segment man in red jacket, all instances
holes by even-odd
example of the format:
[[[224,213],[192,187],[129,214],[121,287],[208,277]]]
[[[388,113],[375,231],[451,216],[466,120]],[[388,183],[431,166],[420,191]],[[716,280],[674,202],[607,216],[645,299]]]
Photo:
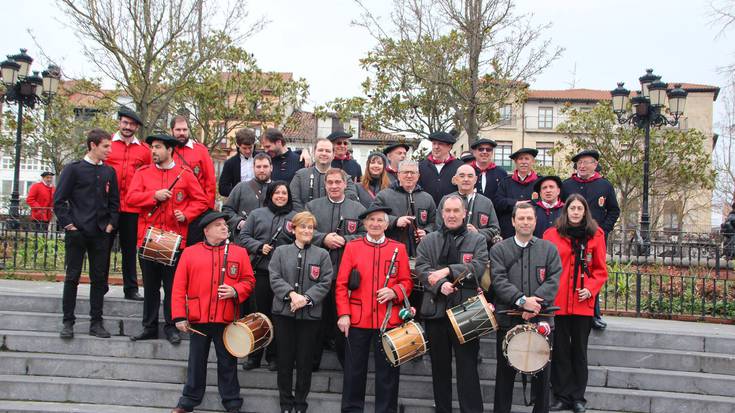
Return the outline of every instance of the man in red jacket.
[[[154,164],[144,166],[137,170],[133,178],[126,200],[129,205],[139,210],[137,238],[137,246],[141,248],[148,228],[153,227],[167,231],[172,231],[182,237],[181,248],[185,245],[189,223],[207,209],[207,201],[205,195],[191,170],[173,161],[174,148],[181,145],[176,139],[168,135],[147,136],[146,142],[150,145]],[[164,331],[168,340],[173,344],[180,343],[181,338],[172,321],[171,314],[171,290],[178,257],[178,251],[172,266],[141,258],[140,263],[143,276],[145,294],[143,316],[143,332],[131,337],[132,341],[158,338],[158,312],[160,304],[160,289],[162,283],[164,290],[164,312],[165,324]]]
[[[123,283],[125,298],[142,302],[143,298],[139,295],[136,268],[136,247],[138,216],[138,210],[127,203],[127,197],[135,171],[142,166],[149,165],[152,161],[150,148],[136,138],[135,134],[143,123],[140,116],[134,111],[122,105],[118,111],[119,123],[119,129],[112,137],[112,151],[105,163],[115,169],[120,195],[120,215],[118,227],[112,233],[109,246],[110,252],[116,234],[119,234],[119,243],[122,255],[121,265],[122,263]]]
[[[42,180],[32,185],[29,190],[26,200],[26,202],[31,208],[31,217],[36,225],[34,229],[42,231],[47,229],[53,215],[53,198],[54,192],[53,179],[54,173],[46,171],[41,174]]]
[[[223,406],[230,412],[239,412],[242,402],[237,374],[237,359],[228,352],[223,342],[223,333],[226,325],[235,319],[238,305],[244,302],[254,289],[255,281],[247,250],[232,243],[225,243],[228,237],[227,214],[219,212],[209,212],[201,218],[205,240],[185,249],[181,256],[175,277],[172,296],[172,314],[177,328],[184,333],[193,329],[206,335],[191,334],[189,344],[189,360],[187,370],[187,380],[180,399],[174,413],[190,412],[201,403],[206,388],[207,364],[210,346],[213,341],[217,358],[217,370],[218,386]],[[215,291],[213,284],[218,286]]]
[[[347,344],[345,357],[342,400],[342,412],[363,412],[369,353],[371,345],[379,343],[380,328],[386,318],[388,329],[402,324],[398,313],[405,296],[409,295],[413,286],[410,273],[409,260],[405,245],[385,237],[389,216],[390,208],[374,206],[359,215],[368,234],[346,244],[339,270],[335,291],[339,329],[345,335]],[[374,351],[375,375],[375,412],[397,412],[398,390],[400,369],[389,364],[377,345]],[[390,273],[392,256],[397,251],[395,265]],[[386,317],[388,304],[392,300],[393,306],[391,313]],[[349,281],[353,272],[358,275],[359,280]]]
[[[190,129],[188,119],[184,116],[178,115],[173,117],[170,123],[171,133],[183,146],[177,149],[174,155],[174,160],[192,170],[207,198],[207,205],[209,209],[214,209],[216,193],[216,181],[213,161],[206,146],[197,142],[190,138]],[[197,218],[191,222],[187,239],[187,246],[192,245],[203,240],[203,234]]]

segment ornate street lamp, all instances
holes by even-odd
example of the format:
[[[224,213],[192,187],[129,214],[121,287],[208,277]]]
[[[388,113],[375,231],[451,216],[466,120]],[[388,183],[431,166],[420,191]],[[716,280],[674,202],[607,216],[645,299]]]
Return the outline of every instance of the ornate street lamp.
[[[629,98],[630,92],[624,88],[624,82],[618,83],[618,87],[611,91],[613,109],[620,124],[631,124],[645,131],[643,173],[643,194],[640,228],[642,242],[639,246],[639,255],[648,255],[650,250],[649,184],[650,126],[659,127],[664,125],[677,126],[685,108],[687,92],[681,88],[681,84],[677,84],[670,91],[667,84],[660,81],[661,77],[653,74],[653,69],[647,69],[645,75],[639,78],[641,89],[634,98]],[[670,120],[664,113],[668,97]],[[628,105],[629,101],[633,107],[633,112],[628,114]]]
[[[39,76],[39,72],[30,72],[30,67],[33,59],[26,53],[27,49],[20,49],[20,53],[12,56],[7,56],[7,60],[0,63],[0,74],[7,91],[1,98],[9,104],[18,103],[17,118],[13,188],[11,195],[10,208],[10,215],[17,225],[19,217],[19,183],[21,148],[21,138],[23,115],[23,107],[33,109],[37,103],[49,104],[53,96],[58,90],[60,75],[60,68],[52,65]]]

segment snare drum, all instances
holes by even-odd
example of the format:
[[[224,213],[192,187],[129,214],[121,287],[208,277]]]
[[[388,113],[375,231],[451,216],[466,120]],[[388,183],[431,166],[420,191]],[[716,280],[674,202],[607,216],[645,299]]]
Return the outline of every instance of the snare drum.
[[[228,325],[225,329],[223,335],[224,344],[229,353],[236,357],[242,358],[253,352],[263,349],[270,344],[273,338],[273,327],[270,320],[263,313],[252,313]]]
[[[384,352],[389,362],[393,367],[397,367],[406,362],[425,354],[428,348],[423,329],[420,324],[412,320],[407,322],[400,326],[385,332],[381,338]]]
[[[507,332],[502,344],[502,351],[511,366],[521,373],[530,374],[534,374],[540,371],[549,364],[551,355],[551,346],[548,337],[538,332],[535,324],[521,324],[514,327]]]
[[[173,266],[175,261],[176,256],[182,241],[182,237],[177,233],[160,229],[151,226],[146,232],[142,246],[139,252],[140,257],[144,259],[156,262],[169,266]]]
[[[447,315],[461,344],[480,337],[498,329],[498,325],[494,315],[487,305],[488,303],[483,295],[478,295],[470,298],[463,303],[459,305],[447,310]]]

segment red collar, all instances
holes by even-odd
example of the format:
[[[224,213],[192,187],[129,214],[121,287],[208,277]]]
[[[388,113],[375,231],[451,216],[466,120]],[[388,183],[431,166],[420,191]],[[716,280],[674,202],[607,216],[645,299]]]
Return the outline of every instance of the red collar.
[[[485,168],[481,168],[478,164],[476,160],[475,160],[471,162],[471,166],[478,170],[480,174],[484,173],[488,171],[496,168],[496,164],[494,162],[490,162],[489,165]]]
[[[544,210],[547,216],[549,216],[550,215],[552,210],[561,208],[564,206],[564,202],[559,199],[557,199],[556,203],[550,208],[546,207],[541,200],[537,201],[536,204],[538,206]]]
[[[393,169],[391,165],[387,165],[386,168],[386,170],[390,173],[397,174],[397,170]]]
[[[435,165],[443,164],[447,164],[455,160],[457,158],[455,158],[450,154],[448,158],[446,160],[442,161],[438,160],[433,157],[433,154],[429,154],[427,158],[428,161]]]
[[[571,178],[577,182],[582,183],[589,183],[602,178],[601,174],[599,172],[595,172],[590,178],[584,179],[578,176],[576,173],[572,174]]]
[[[511,177],[513,180],[522,185],[527,185],[533,183],[538,179],[538,175],[535,171],[531,171],[531,173],[523,180],[519,177],[518,170],[516,169]]]

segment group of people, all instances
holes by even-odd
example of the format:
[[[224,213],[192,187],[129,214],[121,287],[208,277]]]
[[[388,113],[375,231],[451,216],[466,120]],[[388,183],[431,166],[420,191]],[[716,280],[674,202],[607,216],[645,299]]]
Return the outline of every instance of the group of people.
[[[238,360],[228,352],[222,338],[224,327],[246,313],[261,312],[273,321],[274,342],[248,356],[242,367],[247,370],[260,367],[264,357],[269,369],[276,372],[282,412],[306,412],[312,372],[319,369],[324,348],[334,350],[344,370],[342,412],[364,411],[369,352],[375,349],[375,412],[397,412],[400,367],[393,367],[382,353],[381,334],[407,320],[399,311],[409,297],[417,310],[415,317],[423,323],[429,345],[436,412],[452,411],[451,365],[455,359],[460,411],[477,412],[484,410],[478,370],[479,339],[460,344],[446,311],[481,292],[499,310],[515,310],[521,316],[498,314],[495,412],[510,412],[515,371],[506,361],[500,344],[513,325],[549,321],[553,348],[551,364],[534,376],[534,412],[568,409],[584,411],[587,374],[586,347],[599,291],[606,280],[605,238],[619,215],[612,186],[596,171],[599,153],[585,150],[574,157],[576,172],[567,181],[555,176],[539,177],[533,169],[537,150],[524,147],[511,155],[516,169],[509,175],[493,163],[494,141],[481,138],[472,144],[474,159],[466,163],[450,155],[456,136],[441,131],[428,136],[433,148],[428,158],[417,162],[406,157],[410,147],[398,142],[370,155],[363,169],[348,152],[350,133],[339,131],[315,142],[312,151],[292,152],[280,130],[270,128],[261,135],[259,152],[254,131],[245,128],[236,133],[237,154],[226,161],[219,178],[219,194],[226,197],[221,212],[213,210],[216,190],[213,163],[205,147],[191,140],[186,117],[173,117],[169,134],[150,135],[142,143],[135,135],[142,122],[134,111],[121,107],[119,129],[114,135],[95,128],[87,134],[87,156],[63,168],[54,197],[54,211],[66,232],[67,272],[64,286],[62,338],[73,338],[75,296],[85,252],[89,258],[91,335],[109,337],[102,320],[112,243],[117,233],[121,250],[125,298],[143,301],[142,332],[130,337],[133,341],[159,338],[160,290],[163,286],[164,336],[174,345],[181,342],[181,333],[190,332],[187,381],[175,412],[192,411],[202,400],[206,384],[207,355],[213,341],[217,355],[217,380],[224,408],[238,412],[242,404],[236,370]],[[139,256],[154,229],[178,234],[180,240],[167,264]],[[137,291],[136,256],[143,274],[144,298]],[[554,318],[543,312],[551,306],[559,307]],[[555,403],[551,405],[548,389],[553,389]]]

